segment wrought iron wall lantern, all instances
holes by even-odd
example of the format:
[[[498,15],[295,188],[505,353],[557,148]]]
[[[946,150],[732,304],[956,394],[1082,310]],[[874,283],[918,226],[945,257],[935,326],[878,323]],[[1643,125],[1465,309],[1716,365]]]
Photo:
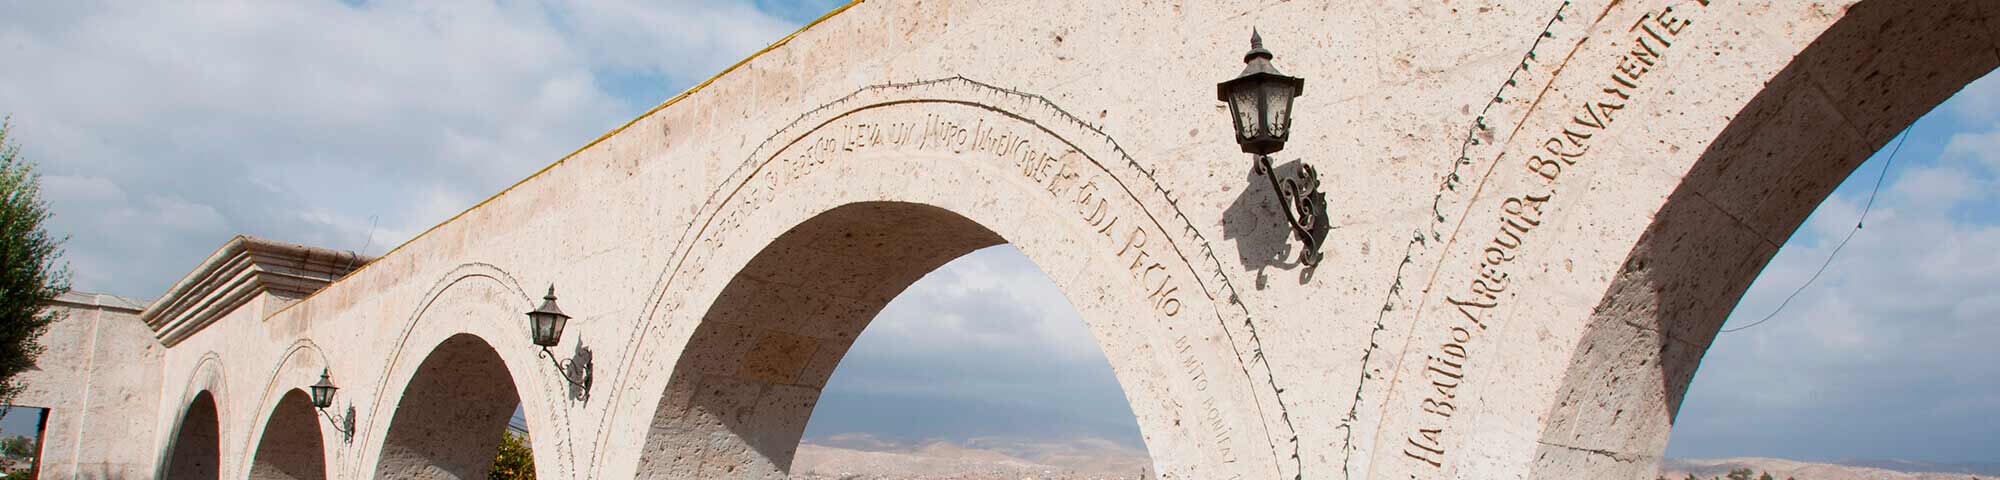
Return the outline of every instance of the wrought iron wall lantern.
[[[323,369],[322,375],[319,382],[309,387],[311,402],[321,415],[331,423],[336,431],[342,434],[343,442],[351,442],[351,438],[355,428],[355,410],[350,403],[345,415],[336,416],[326,411],[332,404],[334,395],[338,389],[330,380],[330,370]]]
[[[566,381],[580,389],[579,399],[588,400],[592,379],[592,363],[590,357],[585,355],[567,360],[555,360],[555,354],[548,349],[557,345],[567,322],[571,317],[563,313],[558,307],[553,285],[551,285],[543,303],[528,314],[533,343],[541,347],[538,357],[548,358]]]
[[[1263,47],[1261,36],[1253,30],[1251,49],[1243,59],[1247,65],[1239,77],[1217,84],[1219,100],[1227,103],[1234,123],[1234,134],[1243,151],[1254,156],[1253,172],[1269,180],[1295,237],[1304,244],[1299,263],[1310,267],[1317,265],[1321,258],[1320,248],[1328,229],[1324,195],[1319,190],[1318,173],[1302,159],[1290,174],[1279,174],[1269,155],[1282,150],[1293,128],[1293,100],[1302,94],[1304,79],[1282,75],[1270,62],[1274,55]]]

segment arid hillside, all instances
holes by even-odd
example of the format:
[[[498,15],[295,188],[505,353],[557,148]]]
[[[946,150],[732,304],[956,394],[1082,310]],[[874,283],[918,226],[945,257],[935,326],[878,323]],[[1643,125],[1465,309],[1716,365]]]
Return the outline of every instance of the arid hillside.
[[[1854,465],[1805,462],[1770,458],[1727,458],[1723,459],[1668,459],[1661,467],[1660,476],[1672,480],[1681,480],[1692,474],[1703,480],[1724,476],[1734,469],[1749,469],[1760,474],[1767,473],[1778,480],[2000,480],[2000,466],[1988,465],[1958,465],[1884,461],[1858,462]]]
[[[809,439],[799,447],[793,470],[794,478],[813,480],[1016,480],[1131,480],[1152,478],[1147,452],[1106,441],[1091,439],[1056,442],[998,438],[976,438],[960,443],[939,441],[923,442],[894,442],[864,435],[837,435],[826,438]]]

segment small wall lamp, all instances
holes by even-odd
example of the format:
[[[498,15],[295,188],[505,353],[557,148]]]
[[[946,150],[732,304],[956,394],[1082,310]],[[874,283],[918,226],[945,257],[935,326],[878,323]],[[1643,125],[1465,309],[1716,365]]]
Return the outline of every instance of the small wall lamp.
[[[1319,189],[1317,170],[1302,161],[1292,174],[1281,180],[1268,155],[1282,150],[1293,128],[1292,116],[1294,99],[1302,94],[1304,79],[1282,75],[1269,61],[1275,56],[1263,47],[1261,36],[1253,30],[1252,48],[1245,56],[1246,67],[1238,77],[1218,84],[1218,98],[1228,104],[1235,127],[1234,134],[1243,151],[1254,155],[1253,171],[1269,179],[1294,234],[1305,245],[1299,262],[1310,267],[1318,264],[1322,257],[1320,248],[1328,230],[1324,196]]]
[[[533,343],[541,347],[540,357],[549,358],[562,377],[569,383],[581,389],[579,398],[587,401],[592,380],[592,363],[589,356],[558,361],[548,348],[558,344],[567,322],[571,317],[563,313],[557,305],[557,298],[552,284],[541,305],[528,313]],[[573,377],[572,370],[577,372]]]
[[[345,415],[335,416],[326,411],[332,404],[334,395],[338,389],[330,380],[330,371],[324,368],[319,382],[309,387],[311,403],[319,412],[324,417],[332,424],[334,429],[342,434],[344,442],[350,442],[355,427],[354,408],[350,404]]]

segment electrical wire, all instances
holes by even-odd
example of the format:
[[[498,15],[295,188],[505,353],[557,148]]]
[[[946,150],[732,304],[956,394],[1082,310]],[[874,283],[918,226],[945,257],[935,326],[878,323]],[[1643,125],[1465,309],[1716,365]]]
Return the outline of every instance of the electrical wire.
[[[1815,282],[1828,268],[1842,250],[1865,225],[1865,221],[1875,202],[1889,170],[1914,126],[1914,122],[1911,127],[1904,130],[1887,158],[1880,174],[1855,226],[1829,254],[1826,260],[1810,278],[1795,290],[1774,310],[1758,321],[1738,327],[1723,329],[1719,333],[1732,333],[1760,325],[1774,318],[1780,313],[1798,296]]]

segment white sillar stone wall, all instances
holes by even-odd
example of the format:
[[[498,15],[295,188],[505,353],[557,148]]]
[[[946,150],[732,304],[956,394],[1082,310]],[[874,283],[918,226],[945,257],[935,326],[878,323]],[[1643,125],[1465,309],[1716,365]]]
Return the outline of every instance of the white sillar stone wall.
[[[465,440],[402,435],[410,399],[519,398],[535,436],[536,464],[543,478],[756,478],[781,476],[825,378],[880,303],[959,251],[1001,241],[1015,245],[1053,278],[1092,329],[1129,398],[1162,478],[1461,479],[1636,478],[1653,474],[1680,399],[1717,327],[1779,244],[1862,159],[1923,112],[2000,63],[2000,0],[1603,0],[1500,2],[879,1],[857,2],[300,301],[254,301],[169,348],[132,343],[122,354],[159,375],[132,379],[124,405],[90,403],[91,418],[141,419],[137,425],[87,425],[81,435],[120,439],[117,447],[85,451],[75,465],[160,465],[189,400],[206,391],[219,401],[221,477],[246,477],[279,400],[329,368],[342,388],[335,409],[356,411],[351,441],[320,422],[327,477],[364,479],[386,471],[445,476],[464,473],[416,444]],[[1282,163],[1303,159],[1319,169],[1332,225],[1322,265],[1305,269],[1269,190],[1234,144],[1214,84],[1235,75],[1254,27],[1284,72],[1308,79]],[[523,317],[552,283],[573,319],[556,356],[592,358],[595,382],[583,400],[530,345]],[[422,366],[445,343],[499,360],[444,382]]]

